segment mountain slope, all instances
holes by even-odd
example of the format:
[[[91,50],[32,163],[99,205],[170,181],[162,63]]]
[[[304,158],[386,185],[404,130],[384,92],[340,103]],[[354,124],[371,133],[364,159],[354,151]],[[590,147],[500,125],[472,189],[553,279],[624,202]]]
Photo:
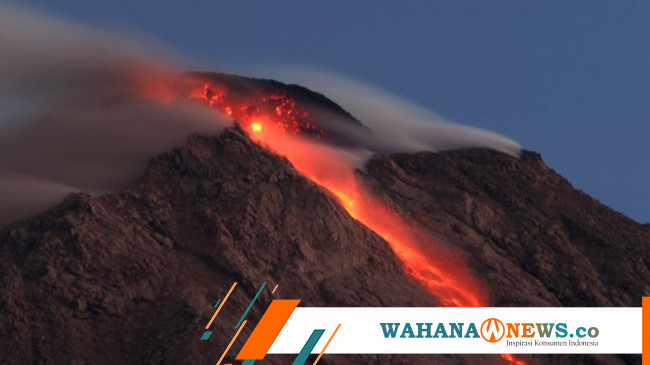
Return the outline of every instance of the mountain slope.
[[[490,289],[493,306],[640,306],[642,294],[650,294],[650,227],[632,221],[572,187],[570,183],[547,167],[537,153],[525,152],[519,160],[488,150],[464,150],[435,154],[427,153],[378,157],[369,163],[366,181],[386,200],[399,207],[401,211],[469,254],[471,258],[470,263]]]
[[[238,131],[230,131],[216,138],[193,136],[185,146],[155,159],[146,174],[127,191],[94,198],[84,193],[70,195],[61,205],[42,215],[8,226],[0,231],[0,364],[42,363],[47,364],[77,363],[136,364],[148,363],[203,364],[214,362],[230,339],[233,326],[263,281],[279,285],[276,298],[301,298],[304,306],[434,306],[437,301],[407,277],[386,243],[349,217],[328,195],[296,173],[287,162],[253,144]],[[197,340],[214,310],[213,305],[235,280],[241,284],[214,325],[216,334],[208,341]],[[272,297],[266,290],[248,317],[257,319]],[[281,357],[272,357],[268,363],[286,363]],[[391,357],[385,357],[379,363],[391,363]],[[253,330],[252,322],[243,335]],[[340,357],[342,363],[351,359]]]
[[[218,136],[192,136],[185,145],[153,159],[145,173],[125,191],[94,197],[84,193],[71,194],[58,206],[43,214],[0,228],[0,364],[143,364],[204,364],[216,361],[230,340],[234,325],[262,282],[280,286],[275,294],[264,291],[248,317],[251,321],[234,347],[241,345],[272,298],[302,298],[302,306],[435,306],[439,301],[409,277],[387,242],[353,219],[332,196],[300,175],[287,161],[252,142],[244,130],[237,127]],[[491,306],[639,306],[642,295],[650,295],[650,226],[636,223],[572,187],[569,182],[548,168],[537,154],[525,151],[519,160],[494,151],[476,150],[374,156],[356,176],[384,203],[464,256],[474,275],[484,284]],[[337,122],[372,133],[346,111],[322,95],[294,85],[222,74],[189,74],[200,79],[199,97],[211,102],[224,86],[235,104],[243,101],[244,117],[286,105],[303,117],[282,122],[299,122],[298,134],[328,128],[326,142],[341,146],[355,146],[356,141],[335,124],[311,124],[335,115]],[[498,356],[327,356],[320,361],[324,364],[372,363],[377,364],[481,364],[504,363]],[[616,364],[640,362],[638,356],[601,355],[597,356],[532,356],[533,364]],[[209,341],[198,341],[214,310],[214,304],[236,280],[239,286],[213,326],[214,334]],[[291,360],[273,355],[263,362],[283,364]],[[217,104],[227,112],[231,105]]]
[[[204,324],[210,319],[215,301],[237,280],[241,285],[229,302],[230,308],[245,308],[261,283],[280,284],[275,298],[301,298],[306,306],[432,306],[437,301],[407,277],[385,242],[349,217],[332,198],[296,173],[286,161],[256,146],[239,131],[230,131],[216,138],[193,136],[186,145],[153,160],[146,174],[125,192],[94,197],[75,193],[53,210],[0,230],[0,361],[4,364],[35,363],[129,363],[205,364],[216,360],[229,340],[240,311],[224,309],[215,325],[215,334],[210,341],[198,341]],[[467,254],[471,266],[488,287],[494,305],[638,305],[638,293],[648,293],[648,229],[612,211],[574,189],[566,181],[545,167],[537,155],[528,152],[519,160],[486,150],[383,156],[373,159],[361,178],[390,203]],[[500,363],[496,356],[327,356],[322,363],[431,363]],[[580,363],[635,363],[636,357],[580,356]],[[576,363],[577,356],[535,356],[535,363]],[[249,316],[254,321],[273,296],[265,291]],[[283,356],[271,356],[265,363],[287,363]],[[253,329],[245,328],[243,339]]]

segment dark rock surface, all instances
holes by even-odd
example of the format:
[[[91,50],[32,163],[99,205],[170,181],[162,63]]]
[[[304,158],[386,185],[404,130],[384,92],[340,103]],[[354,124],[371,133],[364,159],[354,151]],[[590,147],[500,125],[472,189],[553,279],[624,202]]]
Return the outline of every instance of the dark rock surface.
[[[486,286],[493,306],[609,306],[641,306],[641,297],[650,295],[650,227],[640,224],[613,210],[573,187],[568,181],[547,167],[538,154],[525,151],[520,160],[489,150],[463,150],[437,154],[427,153],[375,157],[367,166],[367,173],[359,176],[388,204],[395,207],[417,224],[426,228],[467,255],[470,266]],[[640,363],[640,356],[622,356],[606,355],[590,357],[572,356],[534,356],[531,363]]]
[[[641,306],[641,296],[650,294],[650,229],[616,212],[571,186],[569,182],[546,166],[538,154],[525,151],[519,160],[490,150],[464,150],[437,154],[427,153],[377,157],[369,163],[365,180],[388,203],[469,255],[471,265],[489,288],[490,303],[495,306]]]
[[[42,215],[2,228],[0,237],[0,364],[208,364],[216,361],[234,333],[233,326],[263,281],[280,285],[274,296],[267,289],[248,317],[257,319],[272,298],[301,298],[305,306],[432,306],[437,302],[407,277],[385,242],[347,215],[332,198],[295,172],[288,162],[261,149],[236,130],[217,137],[192,136],[186,145],[153,160],[146,174],[125,192],[93,197],[83,193],[70,195],[61,205]],[[388,202],[468,254],[471,265],[487,285],[494,305],[610,306],[638,305],[641,294],[648,294],[649,229],[611,210],[577,190],[543,164],[538,155],[526,152],[520,161],[491,151],[461,151],[432,154],[384,156],[372,160],[363,178]],[[495,356],[327,356],[320,361],[324,364],[363,363],[394,364],[481,364],[504,363]],[[535,356],[532,363],[635,363],[636,357],[599,356]],[[210,341],[198,341],[215,303],[236,280],[239,286],[218,318]],[[271,356],[263,363],[289,363],[285,357]],[[243,332],[236,349],[253,327],[253,322]]]
[[[266,289],[249,315],[250,322],[230,353],[235,354],[272,298],[301,298],[303,306],[434,306],[438,301],[408,277],[387,243],[350,217],[329,195],[297,173],[286,161],[253,144],[241,130],[231,130],[218,137],[192,136],[183,147],[153,159],[146,173],[126,191],[94,197],[84,193],[70,195],[60,205],[43,214],[0,228],[0,364],[214,364],[234,334],[234,326],[263,281],[279,288],[274,295]],[[636,223],[579,191],[545,165],[539,155],[526,151],[519,160],[486,149],[374,157],[359,176],[382,200],[465,255],[474,273],[485,285],[492,306],[640,306],[641,296],[650,294],[650,226]],[[356,119],[324,96],[299,86],[221,74],[192,74],[223,82],[245,94],[248,89],[279,90],[322,113],[340,117],[342,122],[364,128]],[[326,356],[320,364],[504,364],[498,356]],[[532,364],[640,364],[639,356],[602,355],[598,356],[536,356],[528,358]],[[213,326],[210,341],[198,341],[216,303],[236,280],[239,284]],[[287,364],[292,359],[272,355],[262,363]],[[349,145],[342,136],[339,143]]]
[[[407,277],[385,242],[349,217],[330,196],[296,173],[288,163],[256,146],[240,133],[230,131],[217,138],[194,136],[185,146],[154,160],[145,176],[126,192],[93,197],[83,193],[71,195],[59,206],[42,215],[3,228],[0,237],[0,364],[204,364],[215,363],[234,333],[233,327],[263,281],[279,285],[276,298],[301,298],[305,306],[430,306],[437,301]],[[215,335],[208,341],[198,341],[216,303],[235,280],[240,284],[214,324]],[[273,296],[266,290],[249,316],[257,319]],[[264,363],[287,363],[280,357],[272,357]],[[243,340],[253,327],[252,322],[243,332]],[[391,357],[384,357],[380,363],[391,363]],[[350,362],[348,356],[335,363]]]

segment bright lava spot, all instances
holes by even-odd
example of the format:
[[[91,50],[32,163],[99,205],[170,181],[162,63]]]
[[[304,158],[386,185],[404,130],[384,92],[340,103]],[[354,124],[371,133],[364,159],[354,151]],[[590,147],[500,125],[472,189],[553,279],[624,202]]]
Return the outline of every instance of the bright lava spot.
[[[501,357],[508,362],[515,365],[528,365],[527,363],[521,360],[517,359],[514,355],[510,354],[501,354]]]
[[[254,122],[250,124],[251,130],[251,131],[255,133],[259,133],[262,132],[263,128],[262,124],[258,122]]]

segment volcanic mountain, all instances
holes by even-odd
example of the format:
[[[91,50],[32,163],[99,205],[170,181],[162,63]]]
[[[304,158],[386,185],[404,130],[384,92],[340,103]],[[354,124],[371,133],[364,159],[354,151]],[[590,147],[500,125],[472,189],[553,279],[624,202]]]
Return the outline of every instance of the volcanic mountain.
[[[144,174],[126,190],[94,196],[81,192],[72,194],[50,211],[0,228],[0,364],[214,364],[230,340],[233,326],[242,314],[223,310],[210,341],[198,341],[218,299],[235,280],[244,289],[233,293],[229,306],[245,308],[262,282],[279,283],[276,292],[264,291],[249,315],[253,323],[273,298],[302,298],[302,306],[435,306],[447,302],[431,290],[384,238],[352,214],[339,195],[302,175],[289,160],[263,147],[247,128],[237,126],[217,136],[192,135],[184,145],[152,159]],[[375,155],[354,176],[384,205],[431,236],[453,248],[483,289],[481,300],[492,306],[640,306],[640,296],[650,294],[650,227],[631,220],[572,187],[570,183],[546,166],[539,155],[525,150],[519,159],[483,148],[434,153]],[[505,363],[499,356],[446,355],[442,356],[342,356],[325,354],[321,364],[460,364]],[[246,85],[255,85],[304,103],[309,102],[354,121],[352,116],[325,97],[303,88],[247,78]],[[638,357],[622,355],[572,356],[545,356],[523,358],[533,364],[620,364],[641,362]],[[323,138],[318,124],[297,130],[316,139]],[[269,356],[263,363],[289,363],[284,356]],[[233,347],[238,349],[254,326],[248,326]]]

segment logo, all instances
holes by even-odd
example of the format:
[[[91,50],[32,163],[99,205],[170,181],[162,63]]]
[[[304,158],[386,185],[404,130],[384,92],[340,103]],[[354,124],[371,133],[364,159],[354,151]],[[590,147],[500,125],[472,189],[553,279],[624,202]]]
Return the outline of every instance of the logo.
[[[250,365],[264,358],[298,305],[301,299],[272,299],[263,315],[236,356],[236,360],[243,360],[242,365]],[[304,365],[327,329],[314,329],[294,361],[293,365]],[[245,319],[268,283],[264,282],[259,289],[235,326],[236,333],[215,365],[220,365],[244,327],[249,322]],[[236,281],[222,300],[218,300],[214,306],[216,310],[205,327],[200,340],[205,341],[209,339],[214,331],[208,330],[237,285]],[[339,323],[320,352],[313,365],[317,364],[341,326]],[[277,284],[270,294],[274,294],[278,286]]]
[[[501,340],[504,336],[506,332],[506,328],[502,321],[498,319],[494,318],[489,318],[483,322],[480,328],[480,333],[484,340],[491,343],[495,343]]]

